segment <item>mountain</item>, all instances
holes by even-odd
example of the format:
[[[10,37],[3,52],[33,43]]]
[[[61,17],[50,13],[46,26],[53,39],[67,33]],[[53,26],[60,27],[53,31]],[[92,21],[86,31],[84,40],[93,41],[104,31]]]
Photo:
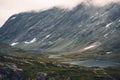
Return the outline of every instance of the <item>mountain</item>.
[[[15,48],[9,45],[4,43],[0,43],[0,58],[2,56],[6,56],[10,57],[11,55],[11,57],[22,58],[30,58],[35,59],[33,58],[37,59],[41,57],[41,54],[38,54],[27,52],[21,49]]]
[[[79,51],[83,51],[87,50],[92,49],[96,51],[107,52],[119,52],[120,50],[120,3],[114,3],[107,5],[103,7],[99,7],[91,5],[87,5],[83,3],[71,10],[57,8],[55,7],[44,11],[38,12],[28,12],[17,14],[14,15],[9,18],[4,25],[0,29],[0,41],[4,43],[6,43],[12,46],[23,49],[28,51],[45,52],[64,52]]]
[[[12,47],[7,44],[3,43],[0,43],[0,55],[10,55],[14,56],[14,52]]]
[[[17,56],[22,57],[20,56],[25,57],[25,53],[26,54],[28,53],[20,49],[16,48],[13,47],[9,45],[4,43],[0,43],[0,56],[15,56],[19,57]],[[29,53],[30,55],[32,54],[30,53]]]

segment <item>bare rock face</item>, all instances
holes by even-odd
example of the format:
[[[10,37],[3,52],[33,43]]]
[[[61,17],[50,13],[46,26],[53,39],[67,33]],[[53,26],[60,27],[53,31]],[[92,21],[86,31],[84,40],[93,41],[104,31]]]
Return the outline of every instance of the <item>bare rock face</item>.
[[[56,80],[52,78],[49,78],[46,73],[39,72],[39,74],[38,72],[36,76],[37,80]]]
[[[96,80],[115,80],[113,78],[103,77],[96,77]]]
[[[78,51],[82,49],[89,49],[94,48],[92,49],[110,52],[120,51],[120,5],[119,3],[115,3],[102,7],[101,7],[90,5],[89,6],[82,3],[76,7],[72,10],[67,10],[56,8],[54,8],[40,12],[28,12],[24,13],[16,14],[10,17],[6,22],[0,29],[0,41],[11,45],[12,46],[23,49],[28,51],[41,52],[59,52],[66,51],[64,52]],[[95,44],[98,43],[100,44]]]
[[[25,77],[25,72],[17,70],[15,71],[12,69],[6,68],[2,68],[4,69],[0,69],[0,80],[23,80]]]

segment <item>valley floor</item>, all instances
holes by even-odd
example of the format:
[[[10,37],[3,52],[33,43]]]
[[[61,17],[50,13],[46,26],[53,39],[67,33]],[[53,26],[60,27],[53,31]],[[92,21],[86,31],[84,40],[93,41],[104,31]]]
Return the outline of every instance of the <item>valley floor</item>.
[[[64,64],[60,63],[53,59],[48,59],[44,60],[40,59],[24,58],[20,57],[6,56],[0,56],[0,80],[120,80],[120,69],[119,67],[109,68],[92,67],[82,67],[68,64]]]

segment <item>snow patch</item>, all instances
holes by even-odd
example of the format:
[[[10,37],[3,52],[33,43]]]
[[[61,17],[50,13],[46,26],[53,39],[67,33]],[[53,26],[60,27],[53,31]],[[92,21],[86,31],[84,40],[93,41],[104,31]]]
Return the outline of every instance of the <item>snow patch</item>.
[[[96,42],[84,48],[83,50],[86,50],[93,49],[101,45],[101,43],[100,42]]]
[[[118,21],[119,23],[120,21],[120,20]]]
[[[11,20],[17,19],[16,18],[16,17],[12,17]]]
[[[111,54],[113,52],[106,52],[106,54]]]
[[[11,46],[15,46],[15,45],[19,44],[19,42],[15,42],[11,44]]]
[[[34,38],[30,41],[25,41],[25,44],[30,44],[36,41],[38,39]]]
[[[104,37],[107,38],[108,34],[105,34]]]
[[[109,28],[112,23],[112,22],[108,24],[104,27]]]
[[[48,38],[52,35],[50,34],[45,37],[46,38]]]

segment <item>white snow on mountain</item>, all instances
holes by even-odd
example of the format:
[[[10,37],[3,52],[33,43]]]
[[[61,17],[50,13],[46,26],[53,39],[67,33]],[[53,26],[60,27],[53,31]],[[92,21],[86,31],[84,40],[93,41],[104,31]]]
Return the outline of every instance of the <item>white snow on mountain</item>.
[[[109,28],[112,23],[113,22],[109,23],[105,26],[105,28]]]
[[[107,38],[108,34],[105,34],[104,37]]]
[[[16,18],[16,17],[12,17],[11,20],[17,19]]]
[[[101,45],[101,43],[100,42],[96,42],[84,48],[83,50],[86,50],[93,49]]]
[[[11,46],[15,46],[15,45],[19,44],[19,42],[15,42],[11,44]]]
[[[120,23],[120,20],[119,21]]]
[[[106,54],[111,54],[113,52],[106,52]]]
[[[48,38],[52,35],[50,34],[45,37],[46,38]]]
[[[34,38],[30,41],[25,41],[25,44],[30,44],[36,41],[38,39]]]

